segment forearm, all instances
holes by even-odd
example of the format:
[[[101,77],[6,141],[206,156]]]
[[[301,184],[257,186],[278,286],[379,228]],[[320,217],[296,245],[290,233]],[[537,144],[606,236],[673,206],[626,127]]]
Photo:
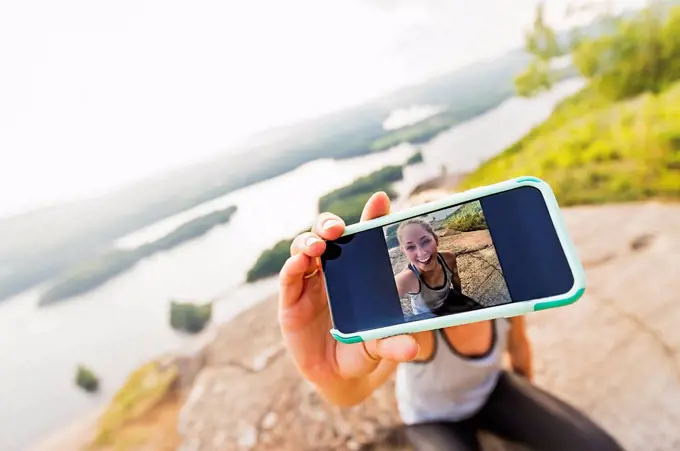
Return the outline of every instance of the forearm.
[[[449,267],[452,273],[451,281],[454,287],[458,292],[462,292],[462,286],[459,273],[457,262],[457,258],[455,254],[451,252],[447,252],[442,254],[448,267]]]
[[[523,340],[522,342],[510,347],[509,350],[511,367],[514,372],[530,379],[533,379],[533,363],[532,350],[528,340]]]
[[[316,390],[324,400],[333,405],[340,407],[351,407],[359,404],[369,397],[371,393],[369,385],[368,378],[360,378],[362,379],[345,380],[337,384],[321,386],[316,386]]]

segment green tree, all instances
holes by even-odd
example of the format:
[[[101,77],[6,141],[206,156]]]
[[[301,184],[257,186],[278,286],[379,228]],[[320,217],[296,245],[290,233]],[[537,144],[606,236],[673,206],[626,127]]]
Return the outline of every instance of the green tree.
[[[76,384],[83,389],[88,392],[96,392],[99,388],[99,379],[94,372],[90,369],[80,364],[77,369],[75,380]]]
[[[531,62],[527,69],[518,75],[515,79],[515,87],[518,95],[525,97],[530,97],[542,91],[551,89],[553,83],[549,74],[548,65],[546,62],[537,59]]]
[[[557,74],[550,70],[550,61],[554,58],[562,55],[563,51],[559,43],[554,29],[546,23],[543,3],[539,3],[536,8],[536,12],[533,27],[525,32],[525,48],[534,58],[527,68],[515,78],[515,87],[518,94],[525,97],[529,97],[545,90],[549,90],[557,79]]]
[[[204,329],[211,318],[212,314],[212,304],[208,303],[200,305],[187,302],[185,303],[172,301],[170,307],[170,324],[173,329],[183,331],[192,334],[197,333]]]
[[[294,238],[281,240],[271,248],[264,251],[258,258],[254,265],[248,272],[246,278],[246,282],[253,282],[260,279],[272,276],[277,274],[283,266],[290,255],[290,247]],[[308,232],[311,228],[304,230]]]
[[[587,78],[598,93],[612,100],[618,100],[632,97],[644,92],[658,93],[666,89],[676,80],[680,79],[680,7],[668,9],[657,2],[651,2],[647,7],[630,18],[618,17],[611,18],[605,32],[593,39],[582,39],[574,47],[572,52],[574,64],[582,75]]]
[[[540,60],[547,61],[562,54],[562,50],[558,42],[556,34],[553,28],[548,25],[544,16],[544,6],[542,2],[536,6],[536,14],[533,25],[533,28],[525,33],[526,50]]]

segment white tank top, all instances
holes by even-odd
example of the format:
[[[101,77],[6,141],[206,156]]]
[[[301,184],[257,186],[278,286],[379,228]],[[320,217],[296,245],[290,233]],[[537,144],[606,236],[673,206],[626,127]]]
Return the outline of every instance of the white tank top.
[[[419,282],[420,288],[417,293],[408,293],[410,299],[413,312],[415,315],[427,313],[440,307],[444,304],[450,291],[454,289],[452,283],[452,271],[449,269],[440,253],[437,253],[437,260],[444,273],[444,283],[439,287],[431,287],[426,284],[422,278],[418,270],[410,263],[407,268],[414,273]]]
[[[492,321],[493,339],[489,352],[480,357],[466,357],[456,352],[445,337],[444,330],[433,331],[435,338],[433,355],[429,361],[403,363],[398,366],[396,377],[396,395],[399,412],[403,422],[409,424],[433,421],[458,421],[471,416],[483,406],[494,387],[501,369],[503,354],[506,348],[509,325],[507,318]]]
[[[446,308],[445,314],[457,313],[482,307],[472,299],[457,291],[453,284],[453,271],[449,268],[441,254],[437,252],[437,260],[444,273],[444,281],[440,287],[433,287],[429,286],[422,277],[419,271],[410,263],[407,268],[414,273],[419,283],[419,291],[416,293],[407,293],[410,299],[412,310],[415,315],[426,315],[436,311],[441,308]]]

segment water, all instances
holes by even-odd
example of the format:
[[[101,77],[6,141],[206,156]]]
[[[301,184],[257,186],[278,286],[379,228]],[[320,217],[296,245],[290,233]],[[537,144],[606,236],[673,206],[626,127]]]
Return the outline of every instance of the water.
[[[140,262],[137,266],[93,291],[48,308],[37,309],[36,304],[40,287],[0,304],[0,450],[22,449],[97,407],[110,398],[132,370],[148,360],[187,344],[193,339],[174,332],[168,325],[168,304],[170,299],[201,300],[219,299],[215,307],[216,321],[225,321],[257,302],[274,294],[277,286],[275,278],[244,286],[245,274],[263,250],[310,225],[315,218],[317,199],[325,193],[386,165],[402,163],[415,152],[414,146],[402,145],[388,151],[344,161],[320,160],[309,163],[287,174],[229,194],[186,211],[125,237],[116,244],[121,247],[134,247],[163,235],[186,221],[211,211],[235,204],[239,209],[230,222],[193,241]],[[424,163],[405,168],[405,180],[396,185],[398,192],[405,193],[424,180],[438,174],[442,164],[452,173],[469,170],[510,144],[548,116],[556,101],[578,89],[582,82],[573,80],[558,85],[552,92],[532,100],[512,99],[492,111],[443,133],[422,148]],[[91,367],[102,379],[102,391],[95,396],[87,395],[73,386],[76,365],[81,363]]]
[[[445,166],[450,173],[471,171],[480,164],[523,136],[534,126],[540,123],[549,116],[555,104],[567,95],[571,95],[581,89],[584,83],[581,79],[571,79],[561,83],[551,91],[535,99],[515,98],[510,99],[491,111],[437,136],[425,147],[426,162],[434,166]]]

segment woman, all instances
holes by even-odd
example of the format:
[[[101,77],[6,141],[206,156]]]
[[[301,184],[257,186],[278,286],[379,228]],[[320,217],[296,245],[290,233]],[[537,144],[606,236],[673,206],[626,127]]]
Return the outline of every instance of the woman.
[[[402,222],[397,229],[397,237],[401,250],[409,262],[408,266],[394,277],[400,297],[409,296],[413,313],[416,317],[429,314],[442,315],[457,313],[476,309],[482,307],[476,301],[462,294],[462,290],[457,268],[456,257],[454,253],[446,251],[438,253],[438,237],[428,222],[420,218],[414,218]]]
[[[331,322],[322,278],[319,273],[318,257],[325,251],[325,240],[338,239],[345,229],[341,219],[329,213],[322,213],[312,231],[298,236],[291,245],[291,255],[280,272],[279,321],[286,345],[300,372],[328,402],[341,406],[353,406],[366,399],[396,371],[397,375],[397,398],[400,415],[407,427],[407,436],[417,450],[479,450],[477,431],[485,430],[506,439],[522,443],[534,449],[554,451],[617,451],[623,449],[609,435],[579,411],[531,384],[532,374],[531,352],[522,317],[480,322],[410,335],[395,336],[365,343],[347,344],[336,342],[329,333]],[[363,208],[362,221],[389,214],[389,199],[385,193],[375,193]],[[507,350],[513,373],[504,372],[501,367],[502,357]]]

